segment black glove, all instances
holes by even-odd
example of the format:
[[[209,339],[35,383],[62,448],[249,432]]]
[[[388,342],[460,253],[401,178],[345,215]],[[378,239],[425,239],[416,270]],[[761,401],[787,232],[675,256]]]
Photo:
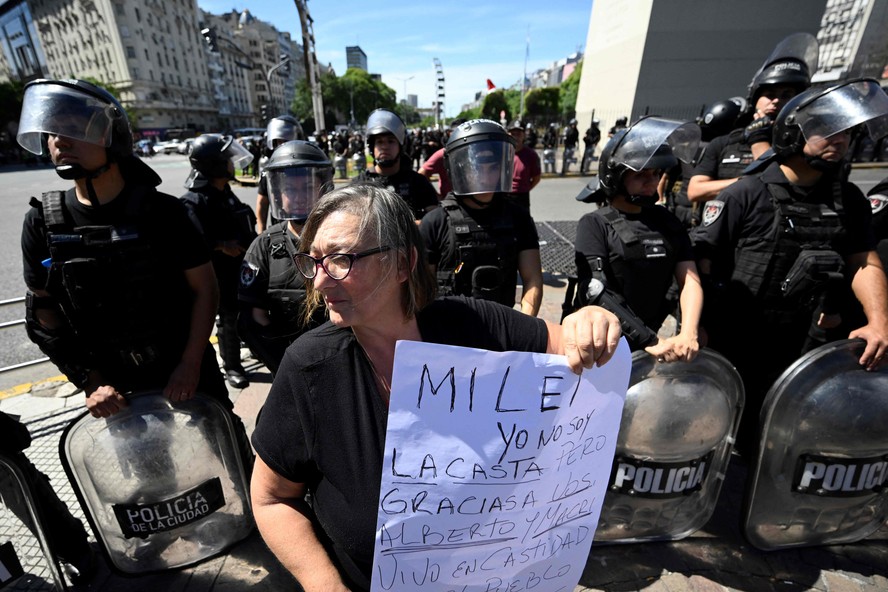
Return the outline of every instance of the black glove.
[[[760,142],[771,142],[772,138],[773,119],[770,116],[766,115],[762,117],[754,120],[744,129],[744,140],[748,146]]]

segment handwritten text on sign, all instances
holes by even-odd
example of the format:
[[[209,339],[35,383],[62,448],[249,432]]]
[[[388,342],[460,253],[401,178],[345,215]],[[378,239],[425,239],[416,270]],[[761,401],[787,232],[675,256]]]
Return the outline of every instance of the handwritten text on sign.
[[[580,378],[569,370],[564,357],[517,352],[495,353],[472,349],[404,341],[397,344],[378,516],[372,591],[423,590],[434,592],[503,592],[509,590],[574,590],[587,560],[611,468],[632,361],[624,340],[614,359],[604,367],[585,371]]]

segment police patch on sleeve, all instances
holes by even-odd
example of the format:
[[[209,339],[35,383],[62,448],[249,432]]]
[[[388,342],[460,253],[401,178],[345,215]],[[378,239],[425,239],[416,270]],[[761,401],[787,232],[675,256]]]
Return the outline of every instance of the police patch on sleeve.
[[[874,194],[868,196],[872,210],[872,214],[876,214],[884,210],[888,204],[888,195],[878,194]]]
[[[702,220],[704,226],[709,226],[717,220],[723,211],[725,203],[719,200],[711,200],[705,204]]]
[[[240,282],[243,287],[249,287],[255,280],[259,269],[257,265],[251,262],[245,260],[242,264],[240,272]]]

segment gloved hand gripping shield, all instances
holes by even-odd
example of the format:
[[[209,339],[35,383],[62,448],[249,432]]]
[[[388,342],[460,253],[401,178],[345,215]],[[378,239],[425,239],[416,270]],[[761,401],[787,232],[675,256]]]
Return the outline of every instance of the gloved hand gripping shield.
[[[776,550],[794,547],[851,543],[865,538],[880,528],[888,518],[888,430],[888,373],[885,369],[867,372],[857,363],[865,347],[863,340],[844,340],[822,346],[801,357],[780,376],[768,392],[761,411],[762,430],[758,455],[750,473],[751,480],[743,518],[744,535],[755,547],[765,550]]]
[[[86,413],[70,424],[62,436],[60,449],[63,465],[108,562],[116,570],[125,574],[139,574],[186,566],[216,555],[247,536],[253,527],[246,473],[239,455],[234,424],[219,402],[199,394],[187,401],[173,404],[158,391],[128,397],[128,407],[107,419],[95,418]]]
[[[744,402],[744,389],[739,375],[727,359],[711,350],[702,349],[693,362],[661,363],[644,351],[636,351],[633,355],[630,385],[626,397],[609,488],[605,497],[594,543],[625,543],[681,539],[701,528],[711,517],[723,482]]]

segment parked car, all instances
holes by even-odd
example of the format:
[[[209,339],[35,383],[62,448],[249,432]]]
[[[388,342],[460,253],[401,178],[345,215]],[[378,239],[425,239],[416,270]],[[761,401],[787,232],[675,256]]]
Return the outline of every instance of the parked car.
[[[177,148],[177,151],[179,154],[190,155],[193,148],[193,143],[195,138],[186,138],[188,139],[181,140]]]
[[[175,139],[176,140],[171,140],[159,142],[155,144],[154,149],[155,153],[170,154],[177,153],[178,151],[181,140]]]

